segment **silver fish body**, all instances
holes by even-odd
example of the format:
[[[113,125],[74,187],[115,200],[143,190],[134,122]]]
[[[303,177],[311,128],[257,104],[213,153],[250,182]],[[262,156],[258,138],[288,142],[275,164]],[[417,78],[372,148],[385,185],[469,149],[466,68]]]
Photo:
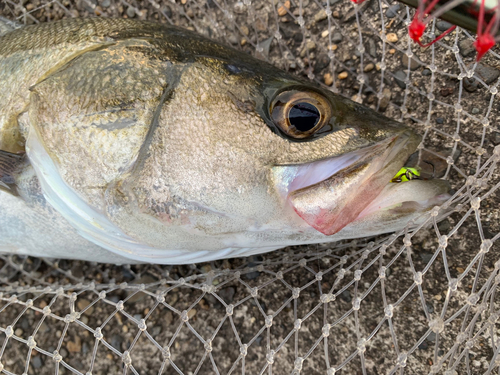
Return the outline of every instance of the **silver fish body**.
[[[290,245],[325,242],[375,235],[402,229],[411,219],[417,224],[422,213],[448,199],[446,181],[411,181],[399,184],[389,183],[421,141],[411,130],[366,108],[240,52],[184,30],[155,23],[113,19],[76,19],[25,27],[0,35],[0,153],[0,195],[0,251],[13,253],[118,263],[151,262],[172,264],[189,263],[264,252]],[[17,160],[2,170],[1,155],[6,160]]]

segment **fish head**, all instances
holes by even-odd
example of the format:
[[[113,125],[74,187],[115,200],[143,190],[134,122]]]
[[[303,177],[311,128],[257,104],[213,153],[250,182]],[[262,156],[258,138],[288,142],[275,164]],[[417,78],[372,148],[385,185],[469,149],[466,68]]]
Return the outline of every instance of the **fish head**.
[[[133,76],[141,81],[142,98],[151,98],[151,104],[122,105],[127,111],[113,111],[113,120],[94,118],[102,111],[105,95],[132,95],[133,88],[94,90],[95,97],[84,96],[77,78],[62,76],[52,82],[65,87],[65,98],[73,104],[56,111],[58,127],[39,122],[28,138],[28,154],[37,172],[46,198],[84,237],[105,248],[135,260],[168,263],[183,263],[267,251],[289,245],[324,242],[374,235],[402,229],[407,223],[446,199],[448,187],[444,181],[410,181],[398,184],[390,182],[420,143],[420,137],[410,129],[372,110],[308,81],[220,45],[202,40],[185,46],[166,62]],[[40,111],[35,122],[50,118],[46,107],[55,106],[54,89],[45,80],[46,91],[41,86],[33,89],[34,102],[51,102],[37,107]],[[97,101],[101,110],[81,115]],[[69,119],[74,123],[72,129],[60,125]],[[113,82],[108,69],[102,81]],[[147,82],[161,87],[150,88],[152,94],[148,95]],[[107,51],[98,51],[93,58],[98,60]],[[141,62],[136,68],[143,69],[148,65]],[[116,76],[125,71],[122,64]],[[96,64],[95,75],[103,64]],[[70,74],[70,67],[60,74]]]
[[[444,201],[449,186],[443,181],[413,181],[400,184],[391,183],[391,179],[401,168],[420,143],[421,138],[408,128],[365,107],[322,88],[260,63],[257,68],[240,62],[206,58],[186,68],[172,97],[163,105],[157,127],[145,156],[112,190],[112,196],[125,198],[112,205],[116,220],[137,236],[146,233],[146,227],[138,223],[138,212],[161,223],[155,231],[158,245],[166,238],[158,233],[182,229],[196,242],[201,238],[206,247],[213,238],[218,238],[214,246],[241,247],[276,246],[366,236],[400,229],[419,214]],[[135,203],[135,209],[124,210],[130,201]],[[152,237],[148,235],[141,239],[150,242]]]

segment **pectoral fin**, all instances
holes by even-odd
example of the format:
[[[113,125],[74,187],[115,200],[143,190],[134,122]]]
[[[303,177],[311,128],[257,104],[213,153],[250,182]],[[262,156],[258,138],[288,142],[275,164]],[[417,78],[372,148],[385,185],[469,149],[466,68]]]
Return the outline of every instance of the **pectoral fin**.
[[[24,166],[26,162],[26,158],[25,154],[15,154],[0,150],[0,189],[9,193],[15,196],[19,195],[17,191],[16,181],[15,177],[19,170]]]

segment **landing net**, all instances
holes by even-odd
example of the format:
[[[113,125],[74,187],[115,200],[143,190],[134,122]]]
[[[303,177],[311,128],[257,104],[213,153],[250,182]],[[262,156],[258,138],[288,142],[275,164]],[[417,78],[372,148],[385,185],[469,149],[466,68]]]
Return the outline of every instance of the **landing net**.
[[[432,163],[435,176],[450,181],[454,195],[444,210],[434,209],[427,214],[425,224],[390,235],[326,245],[300,246],[248,258],[226,260],[188,266],[117,266],[74,261],[0,255],[0,371],[5,374],[383,374],[500,374],[500,249],[497,242],[500,236],[500,156],[499,49],[494,47],[477,63],[472,32],[457,28],[424,50],[409,38],[407,29],[414,17],[414,10],[391,0],[366,0],[357,5],[348,0],[240,1],[227,0],[129,1],[0,0],[0,15],[27,24],[84,16],[141,18],[180,25],[219,40],[297,74],[305,76],[406,124],[424,136],[419,157]],[[422,38],[433,40],[452,26],[443,21],[431,19]]]

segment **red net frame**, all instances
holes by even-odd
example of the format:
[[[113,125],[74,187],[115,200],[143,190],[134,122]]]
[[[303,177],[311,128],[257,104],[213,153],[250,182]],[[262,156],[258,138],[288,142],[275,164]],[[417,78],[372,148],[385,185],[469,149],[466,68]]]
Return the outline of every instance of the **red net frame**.
[[[457,26],[452,26],[437,37],[427,43],[422,43],[422,38],[429,22],[441,16],[447,12],[461,5],[466,6],[466,10],[469,16],[477,19],[478,23],[476,34],[477,34],[476,40],[474,46],[477,52],[477,62],[495,45],[497,40],[496,35],[498,30],[500,17],[500,6],[498,5],[491,9],[486,9],[486,0],[475,0],[471,3],[465,0],[457,0],[449,1],[444,4],[439,0],[419,0],[417,9],[413,19],[408,29],[410,38],[423,47],[427,47],[435,43],[453,31]],[[489,21],[485,20],[488,15]]]

